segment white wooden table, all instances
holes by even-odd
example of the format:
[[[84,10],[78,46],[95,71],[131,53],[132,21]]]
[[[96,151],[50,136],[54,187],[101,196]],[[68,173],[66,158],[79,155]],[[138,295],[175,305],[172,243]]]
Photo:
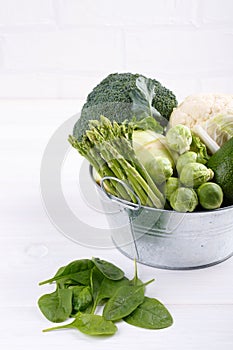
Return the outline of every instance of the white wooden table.
[[[57,230],[48,218],[41,200],[39,181],[41,159],[48,141],[55,130],[66,120],[81,109],[82,101],[68,100],[64,101],[58,100],[6,100],[0,102],[1,137],[0,142],[1,164],[0,176],[1,190],[0,253],[1,258],[0,271],[1,280],[0,299],[0,348],[5,350],[46,349],[57,349],[112,350],[125,348],[155,350],[165,349],[174,350],[233,350],[233,258],[207,269],[191,271],[174,271],[162,270],[141,265],[138,266],[140,276],[145,281],[155,276],[156,282],[147,287],[147,295],[155,297],[167,305],[174,318],[174,325],[167,329],[156,331],[146,330],[134,327],[122,322],[118,324],[118,331],[115,336],[107,338],[92,338],[73,330],[66,330],[42,334],[41,330],[51,325],[38,310],[37,303],[39,296],[51,290],[51,286],[38,286],[38,282],[49,277],[61,266],[75,259],[96,256],[113,262],[124,269],[128,277],[133,274],[133,263],[115,248],[103,249],[81,245],[69,240]],[[85,220],[90,220],[89,214],[83,210],[82,214]]]

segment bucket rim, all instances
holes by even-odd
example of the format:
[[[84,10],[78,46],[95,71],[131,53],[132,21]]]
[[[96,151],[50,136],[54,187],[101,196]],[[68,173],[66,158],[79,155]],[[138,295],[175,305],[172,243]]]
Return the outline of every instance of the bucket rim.
[[[178,215],[192,216],[196,215],[200,216],[201,215],[205,216],[211,214],[219,212],[233,211],[233,205],[216,209],[199,211],[189,212],[178,212],[174,210],[164,209],[146,206],[144,205],[140,205],[140,208],[143,208],[147,210],[170,213],[174,214],[175,213]],[[119,203],[117,200],[115,196],[107,195],[106,194],[106,193],[100,185],[95,181],[93,172],[94,168],[90,163],[89,168],[89,175],[90,175],[93,182],[98,189],[111,201],[113,201],[119,204],[124,206],[124,204],[119,199]],[[130,204],[131,202],[124,200],[126,203],[125,207],[129,208],[129,204],[128,206],[127,203]]]

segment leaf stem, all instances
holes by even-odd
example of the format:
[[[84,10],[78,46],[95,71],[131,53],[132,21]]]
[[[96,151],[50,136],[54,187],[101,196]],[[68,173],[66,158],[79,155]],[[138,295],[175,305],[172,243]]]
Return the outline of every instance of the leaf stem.
[[[155,281],[154,277],[153,279],[150,280],[144,283],[143,282],[143,286],[145,286]]]
[[[50,283],[54,282],[56,280],[54,278],[50,278],[52,279],[45,280],[41,282],[39,282],[39,286]]]
[[[47,332],[59,329],[72,328],[71,324],[67,324],[69,325],[65,325],[57,326],[53,327],[42,330],[42,332]]]

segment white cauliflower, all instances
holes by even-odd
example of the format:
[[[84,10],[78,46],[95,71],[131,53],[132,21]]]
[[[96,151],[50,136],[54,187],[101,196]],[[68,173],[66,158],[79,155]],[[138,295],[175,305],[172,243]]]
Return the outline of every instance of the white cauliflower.
[[[219,113],[224,114],[233,114],[233,94],[212,94],[203,94],[191,95],[185,98],[185,99],[178,107],[174,109],[170,117],[170,127],[179,124],[183,124],[187,126],[192,129],[196,126],[194,125],[199,125],[205,128],[205,125],[208,120]]]

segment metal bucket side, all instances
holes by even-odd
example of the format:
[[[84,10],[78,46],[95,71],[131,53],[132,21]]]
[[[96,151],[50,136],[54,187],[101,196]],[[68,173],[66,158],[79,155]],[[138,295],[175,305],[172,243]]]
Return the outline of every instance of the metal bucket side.
[[[206,267],[220,262],[228,258],[233,255],[233,206],[228,207],[216,210],[190,213],[181,213],[173,211],[146,207],[142,207],[137,211],[127,208],[121,203],[114,202],[105,196],[99,185],[94,181],[102,200],[102,204],[106,209],[109,204],[114,205],[116,210],[111,214],[106,214],[110,227],[115,228],[112,232],[112,238],[117,248],[123,253],[132,259],[135,258],[141,263],[155,267],[171,269],[190,269]],[[91,175],[93,179],[92,170]]]

